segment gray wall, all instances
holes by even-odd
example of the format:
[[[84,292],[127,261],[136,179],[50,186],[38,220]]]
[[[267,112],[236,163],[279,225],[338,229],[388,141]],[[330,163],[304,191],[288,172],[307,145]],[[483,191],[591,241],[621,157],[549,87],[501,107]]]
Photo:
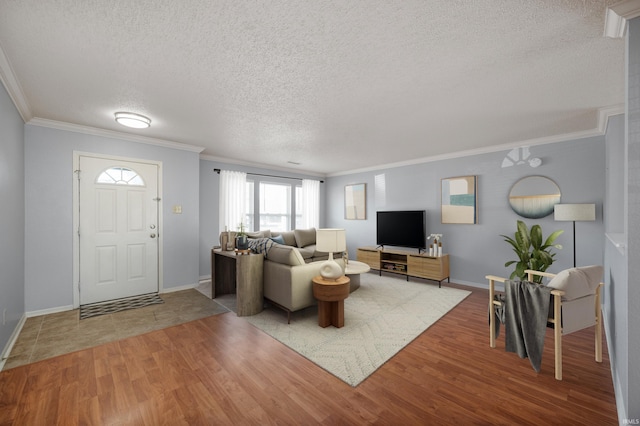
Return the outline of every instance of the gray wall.
[[[638,256],[640,247],[640,155],[640,18],[629,21],[626,46],[627,63],[626,76],[627,86],[626,115],[610,121],[607,133],[607,190],[606,209],[607,215],[605,249],[605,280],[603,313],[619,416],[621,424],[626,420],[637,422],[640,417],[640,355],[640,313],[637,304],[640,299],[640,288],[635,280],[628,278],[640,275]]]
[[[640,253],[640,108],[640,18],[636,18],[629,23],[628,62],[628,109],[627,113],[628,121],[627,126],[629,151],[628,155],[629,173],[628,235],[629,247],[629,277],[636,277],[640,276],[640,266],[637,253]],[[640,300],[640,286],[639,288],[637,277],[629,288],[628,296],[626,300],[628,312],[629,352],[629,363],[628,378],[629,382],[627,408],[628,406],[627,418],[636,420],[640,419],[640,310],[637,305]]]
[[[24,215],[25,211],[24,202],[24,123],[6,91],[4,86],[0,85],[0,200],[2,200],[2,212],[0,216],[0,232],[2,244],[0,244],[0,355],[2,353],[25,311],[24,284]],[[3,324],[3,312],[5,320]]]
[[[74,150],[150,160],[161,161],[163,170],[162,184],[163,190],[162,200],[163,226],[160,232],[165,261],[161,266],[164,274],[163,289],[198,284],[199,192],[199,157],[198,153],[31,125],[27,125],[25,133],[26,219],[25,246],[25,299],[27,312],[71,306],[73,302],[73,269],[72,204],[73,154]],[[182,205],[182,214],[172,214],[172,207],[175,203]]]
[[[605,190],[605,136],[530,147],[531,156],[542,158],[543,164],[536,169],[526,165],[501,168],[502,161],[509,150],[473,156],[327,178],[327,226],[344,227],[347,231],[349,256],[355,258],[357,246],[376,246],[376,210],[423,209],[427,211],[427,233],[443,233],[443,251],[449,253],[452,279],[459,283],[486,285],[485,274],[507,275],[513,270],[503,267],[506,261],[515,259],[515,255],[500,234],[514,235],[517,220],[522,219],[529,225],[541,224],[544,237],[561,228],[565,231],[557,241],[565,247],[557,252],[556,261],[549,270],[553,273],[573,266],[572,235],[572,222],[554,222],[553,215],[537,220],[521,218],[508,205],[508,194],[512,185],[522,177],[539,174],[552,179],[561,188],[561,203],[596,203],[596,222],[580,222],[576,224],[577,265],[603,264],[603,246],[604,230],[602,208]],[[463,175],[478,175],[479,225],[442,225],[440,215],[440,179]],[[367,183],[367,221],[344,220],[344,184]],[[375,189],[375,175],[385,175],[385,196]]]
[[[211,276],[210,265],[210,251],[212,247],[219,244],[219,237],[221,230],[219,230],[219,174],[215,173],[212,169],[239,171],[249,173],[279,176],[290,178],[324,180],[316,176],[237,165],[202,159],[200,163],[200,261],[200,278],[207,278]],[[291,183],[291,179],[279,179],[271,177],[257,176],[249,176],[256,181],[256,185],[262,180],[273,182],[282,182]],[[320,205],[324,205],[325,193],[324,184],[320,184]],[[320,216],[320,225],[324,226],[324,215],[321,209]]]
[[[627,67],[626,71],[627,95],[624,133],[608,140],[608,164],[612,170],[608,174],[608,186],[612,194],[608,200],[608,209],[618,220],[608,225],[607,232],[614,232],[612,240],[607,241],[606,252],[606,281],[605,317],[614,384],[620,419],[637,422],[640,417],[640,354],[640,312],[637,305],[640,298],[640,290],[637,279],[628,279],[640,275],[640,266],[637,255],[640,251],[640,150],[640,17],[629,22],[627,37]],[[612,242],[616,242],[625,245],[620,251]]]

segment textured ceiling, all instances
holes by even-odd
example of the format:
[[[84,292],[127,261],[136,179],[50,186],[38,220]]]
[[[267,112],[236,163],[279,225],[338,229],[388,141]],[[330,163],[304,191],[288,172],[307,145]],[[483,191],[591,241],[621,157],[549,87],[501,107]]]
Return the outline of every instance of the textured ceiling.
[[[205,147],[203,155],[319,174],[331,174],[388,164],[591,130],[597,127],[597,109],[624,103],[624,40],[603,37],[605,10],[613,1],[547,0],[314,1],[172,0],[105,1],[101,0],[0,0],[0,45],[25,100],[21,115]],[[116,123],[112,113],[123,110],[148,115],[153,121],[151,129],[129,131]]]

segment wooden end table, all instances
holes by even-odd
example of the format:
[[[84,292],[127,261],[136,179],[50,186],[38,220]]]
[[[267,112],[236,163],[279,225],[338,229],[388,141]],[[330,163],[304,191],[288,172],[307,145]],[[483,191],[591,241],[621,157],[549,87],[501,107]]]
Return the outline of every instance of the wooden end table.
[[[340,328],[344,326],[344,300],[349,296],[350,290],[350,279],[345,276],[340,277],[335,280],[325,279],[321,276],[317,276],[312,279],[313,285],[313,295],[318,301],[318,323],[320,327],[326,327],[330,325]]]

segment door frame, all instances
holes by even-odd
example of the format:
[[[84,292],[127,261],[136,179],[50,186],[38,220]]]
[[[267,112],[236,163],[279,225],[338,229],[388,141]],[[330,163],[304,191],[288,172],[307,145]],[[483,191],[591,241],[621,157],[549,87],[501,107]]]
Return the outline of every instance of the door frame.
[[[73,308],[76,309],[80,307],[80,243],[79,234],[80,208],[80,187],[78,177],[81,156],[118,161],[122,161],[144,163],[156,165],[158,168],[158,216],[158,290],[161,294],[163,290],[163,230],[163,214],[162,201],[163,197],[162,178],[162,162],[137,158],[111,155],[80,151],[73,151],[72,184],[72,213],[73,257],[73,283],[72,287],[73,297]]]

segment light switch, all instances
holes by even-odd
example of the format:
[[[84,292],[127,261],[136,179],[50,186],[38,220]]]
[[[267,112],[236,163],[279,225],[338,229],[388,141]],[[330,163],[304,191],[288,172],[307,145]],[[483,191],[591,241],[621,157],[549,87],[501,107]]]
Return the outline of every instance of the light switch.
[[[173,213],[176,214],[181,214],[182,212],[182,206],[180,205],[174,205],[173,208]]]

